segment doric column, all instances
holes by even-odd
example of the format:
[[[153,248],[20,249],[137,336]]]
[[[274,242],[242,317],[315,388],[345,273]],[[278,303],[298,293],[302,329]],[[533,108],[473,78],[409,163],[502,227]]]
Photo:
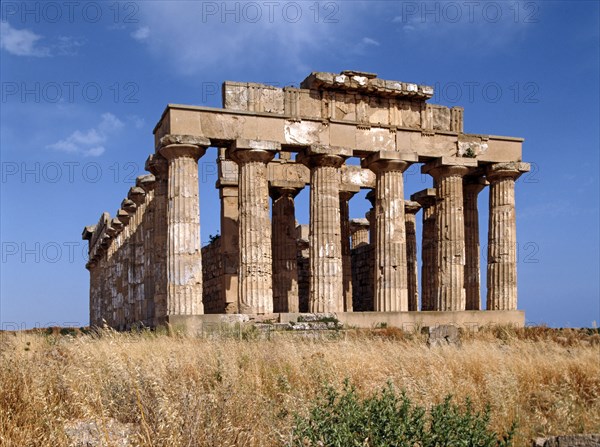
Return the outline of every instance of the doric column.
[[[464,283],[464,273],[465,257],[463,180],[463,176],[469,172],[469,168],[477,167],[477,160],[469,158],[443,157],[427,164],[422,167],[422,172],[428,173],[434,177],[439,202],[436,206],[437,217],[436,222],[437,268],[435,280],[434,310],[443,311],[450,311],[465,310],[466,302]]]
[[[331,312],[340,312],[344,310],[343,299],[343,271],[341,245],[340,201],[339,193],[340,177],[340,168],[346,158],[352,155],[349,149],[329,146],[313,145],[298,155],[297,160],[310,168],[310,223],[309,238],[310,242],[309,269],[310,273],[309,300],[309,310],[316,313]]]
[[[273,312],[272,268],[271,233],[271,223],[269,213],[269,197],[267,171],[267,165],[273,158],[280,145],[276,142],[248,140],[236,140],[231,149],[231,158],[238,164],[239,218],[239,261],[238,312],[249,314],[265,314]]]
[[[366,198],[371,204],[371,208],[365,213],[365,217],[369,223],[369,243],[375,245],[376,237],[376,228],[375,209],[376,195],[374,189],[372,189],[366,194]]]
[[[136,275],[136,251],[135,230],[137,223],[137,206],[131,199],[124,199],[121,204],[121,210],[125,211],[128,215],[127,223],[122,233],[115,238],[118,246],[117,253],[117,258],[122,267],[118,271],[117,293],[119,297],[120,310],[119,317],[119,325],[125,329],[129,329],[134,322],[136,317],[136,297],[138,285],[135,279]]]
[[[145,169],[153,174],[155,178],[154,191],[154,197],[152,202],[153,216],[153,233],[151,253],[152,262],[149,267],[150,274],[152,278],[154,290],[153,296],[154,304],[154,310],[153,325],[156,326],[165,323],[168,313],[167,308],[167,263],[168,241],[168,220],[167,216],[168,192],[168,161],[161,155],[157,153],[149,156],[146,162]]]
[[[352,277],[351,256],[350,233],[349,201],[359,189],[358,186],[355,191],[345,190],[340,191],[340,213],[341,235],[342,266],[343,270],[343,309],[345,312],[349,312],[353,311],[352,298]]]
[[[217,185],[219,192],[221,204],[220,235],[220,244],[223,268],[220,288],[221,300],[225,313],[238,313],[239,265],[239,218],[238,181],[239,173],[237,163],[227,157],[226,148],[219,148],[218,166],[219,178]]]
[[[479,176],[473,176],[469,175],[464,177],[463,181],[465,236],[465,276],[466,310],[481,310],[480,287],[480,262],[479,221],[477,200],[479,192],[486,186],[485,180]]]
[[[302,190],[301,186],[270,184],[270,191],[272,202],[272,239],[273,269],[273,312],[299,312],[297,253],[296,227],[294,197]]]
[[[422,207],[423,211],[422,216],[422,236],[421,253],[422,257],[421,276],[421,311],[432,311],[434,308],[434,299],[435,283],[434,279],[436,272],[436,229],[435,225],[436,217],[435,211],[436,197],[436,190],[432,188],[428,188],[412,195],[411,200],[418,202]]]
[[[133,265],[132,276],[129,280],[133,285],[133,301],[132,323],[138,324],[143,323],[145,315],[144,302],[144,285],[145,267],[144,263],[145,257],[143,228],[142,224],[144,215],[146,211],[145,200],[146,193],[143,188],[135,186],[131,188],[128,193],[128,198],[136,204],[136,211],[133,217],[134,224],[132,227],[132,233],[130,237],[131,251],[133,255],[131,260]]]
[[[146,194],[146,208],[143,220],[142,236],[143,242],[144,252],[143,303],[143,320],[145,325],[150,326],[154,325],[154,316],[155,318],[154,305],[155,283],[153,274],[154,260],[154,227],[155,217],[154,200],[155,176],[151,174],[147,174],[136,178],[136,185],[144,190]]]
[[[516,224],[515,201],[515,180],[524,172],[529,171],[529,163],[514,162],[512,163],[498,163],[488,166],[486,173],[487,179],[490,183],[487,280],[487,310],[517,310]]]
[[[200,229],[198,159],[203,156],[210,143],[207,138],[184,135],[167,135],[161,139],[160,154],[168,160],[168,205],[167,216],[168,224],[167,277],[167,315],[195,315],[204,313],[202,297],[202,263]]]
[[[356,218],[350,220],[350,231],[351,235],[352,249],[365,245],[369,245],[369,227],[370,227],[368,219],[364,218]]]
[[[419,311],[418,275],[417,242],[416,239],[416,213],[422,208],[418,203],[413,201],[405,201],[405,217],[406,239],[407,265],[408,301],[408,311]]]
[[[390,151],[381,151],[371,155],[362,162],[363,167],[371,169],[376,175],[376,199],[375,206],[376,226],[374,294],[374,310],[379,312],[408,311],[408,292],[406,246],[406,233],[404,211],[404,198],[403,173],[412,162],[418,161],[416,154]]]

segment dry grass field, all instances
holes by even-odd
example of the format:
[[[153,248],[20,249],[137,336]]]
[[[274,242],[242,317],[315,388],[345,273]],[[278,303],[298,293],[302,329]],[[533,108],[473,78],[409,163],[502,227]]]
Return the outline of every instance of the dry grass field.
[[[205,339],[149,332],[121,334],[110,331],[75,336],[43,333],[0,333],[0,445],[13,447],[86,445],[74,443],[91,425],[100,439],[87,445],[194,446],[281,446],[289,442],[295,414],[305,414],[326,383],[340,389],[345,378],[355,385],[360,395],[369,395],[391,381],[398,390],[404,389],[411,400],[425,406],[440,402],[451,393],[459,403],[469,396],[477,409],[491,404],[491,426],[499,432],[505,431],[516,418],[518,425],[515,445],[530,445],[530,439],[541,435],[600,432],[600,336],[595,331],[559,330],[538,327],[521,329],[499,328],[463,335],[462,346],[427,348],[425,335],[403,333],[399,330],[343,331],[331,338],[311,339],[280,333],[268,340],[248,334],[241,339],[231,333]]]

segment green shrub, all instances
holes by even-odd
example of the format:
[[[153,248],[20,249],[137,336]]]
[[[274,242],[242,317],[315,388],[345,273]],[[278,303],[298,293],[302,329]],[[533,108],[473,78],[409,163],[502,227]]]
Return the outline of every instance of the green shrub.
[[[307,417],[295,416],[295,425],[290,446],[357,447],[412,447],[416,446],[427,447],[468,447],[472,446],[491,447],[510,446],[515,429],[515,423],[499,440],[497,434],[489,428],[490,414],[489,406],[482,412],[475,411],[469,399],[461,406],[452,402],[451,396],[447,396],[441,404],[434,405],[428,412],[422,407],[411,402],[404,392],[398,394],[390,383],[379,392],[362,400],[358,397],[355,388],[346,380],[341,394],[330,386],[325,386],[323,395],[316,398]]]

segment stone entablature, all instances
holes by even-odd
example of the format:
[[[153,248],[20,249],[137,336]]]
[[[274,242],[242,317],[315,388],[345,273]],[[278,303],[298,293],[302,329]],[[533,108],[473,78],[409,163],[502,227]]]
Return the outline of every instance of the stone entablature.
[[[510,311],[517,309],[514,180],[530,168],[521,158],[522,139],[463,133],[463,110],[425,103],[433,94],[431,87],[378,79],[375,74],[347,71],[340,74],[312,73],[298,88],[279,88],[258,84],[224,82],[223,109],[169,104],[155,128],[155,151],[145,163],[150,173],[139,177],[113,219],[105,212],[95,226],[84,228],[83,238],[89,241],[90,299],[90,324],[126,328],[135,324],[156,325],[168,322],[172,316],[197,315],[212,312],[263,314],[304,310],[321,314],[370,310],[382,312],[459,311],[480,310],[480,285],[477,195],[489,185],[488,289],[487,310]],[[218,187],[221,201],[221,235],[218,242],[201,250],[198,162],[210,146],[218,148]],[[423,163],[422,172],[433,176],[434,187],[412,195],[413,202],[405,199],[403,172],[414,163]],[[308,185],[310,189],[310,221],[307,234],[296,237],[294,196]],[[349,221],[349,199],[361,189],[371,190],[367,196],[373,207],[361,221]],[[421,291],[418,286],[416,213],[423,212]],[[346,163],[350,157],[359,157],[362,166]],[[351,237],[358,245],[352,249]]]

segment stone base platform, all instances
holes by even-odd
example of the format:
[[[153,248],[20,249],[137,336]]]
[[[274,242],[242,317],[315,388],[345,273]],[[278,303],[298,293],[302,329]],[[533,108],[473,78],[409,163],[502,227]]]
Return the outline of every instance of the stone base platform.
[[[284,328],[288,323],[323,321],[339,321],[346,328],[363,328],[394,327],[409,331],[419,330],[423,327],[429,327],[443,325],[452,325],[471,330],[476,330],[483,327],[497,325],[512,325],[518,327],[523,327],[525,323],[525,312],[520,310],[511,311],[458,311],[436,312],[432,311],[410,312],[343,312],[331,314],[293,313],[278,313],[266,315],[231,314],[180,315],[168,317],[168,324],[177,330],[181,330],[190,334],[195,334],[218,327],[243,323],[273,324],[275,329]]]

